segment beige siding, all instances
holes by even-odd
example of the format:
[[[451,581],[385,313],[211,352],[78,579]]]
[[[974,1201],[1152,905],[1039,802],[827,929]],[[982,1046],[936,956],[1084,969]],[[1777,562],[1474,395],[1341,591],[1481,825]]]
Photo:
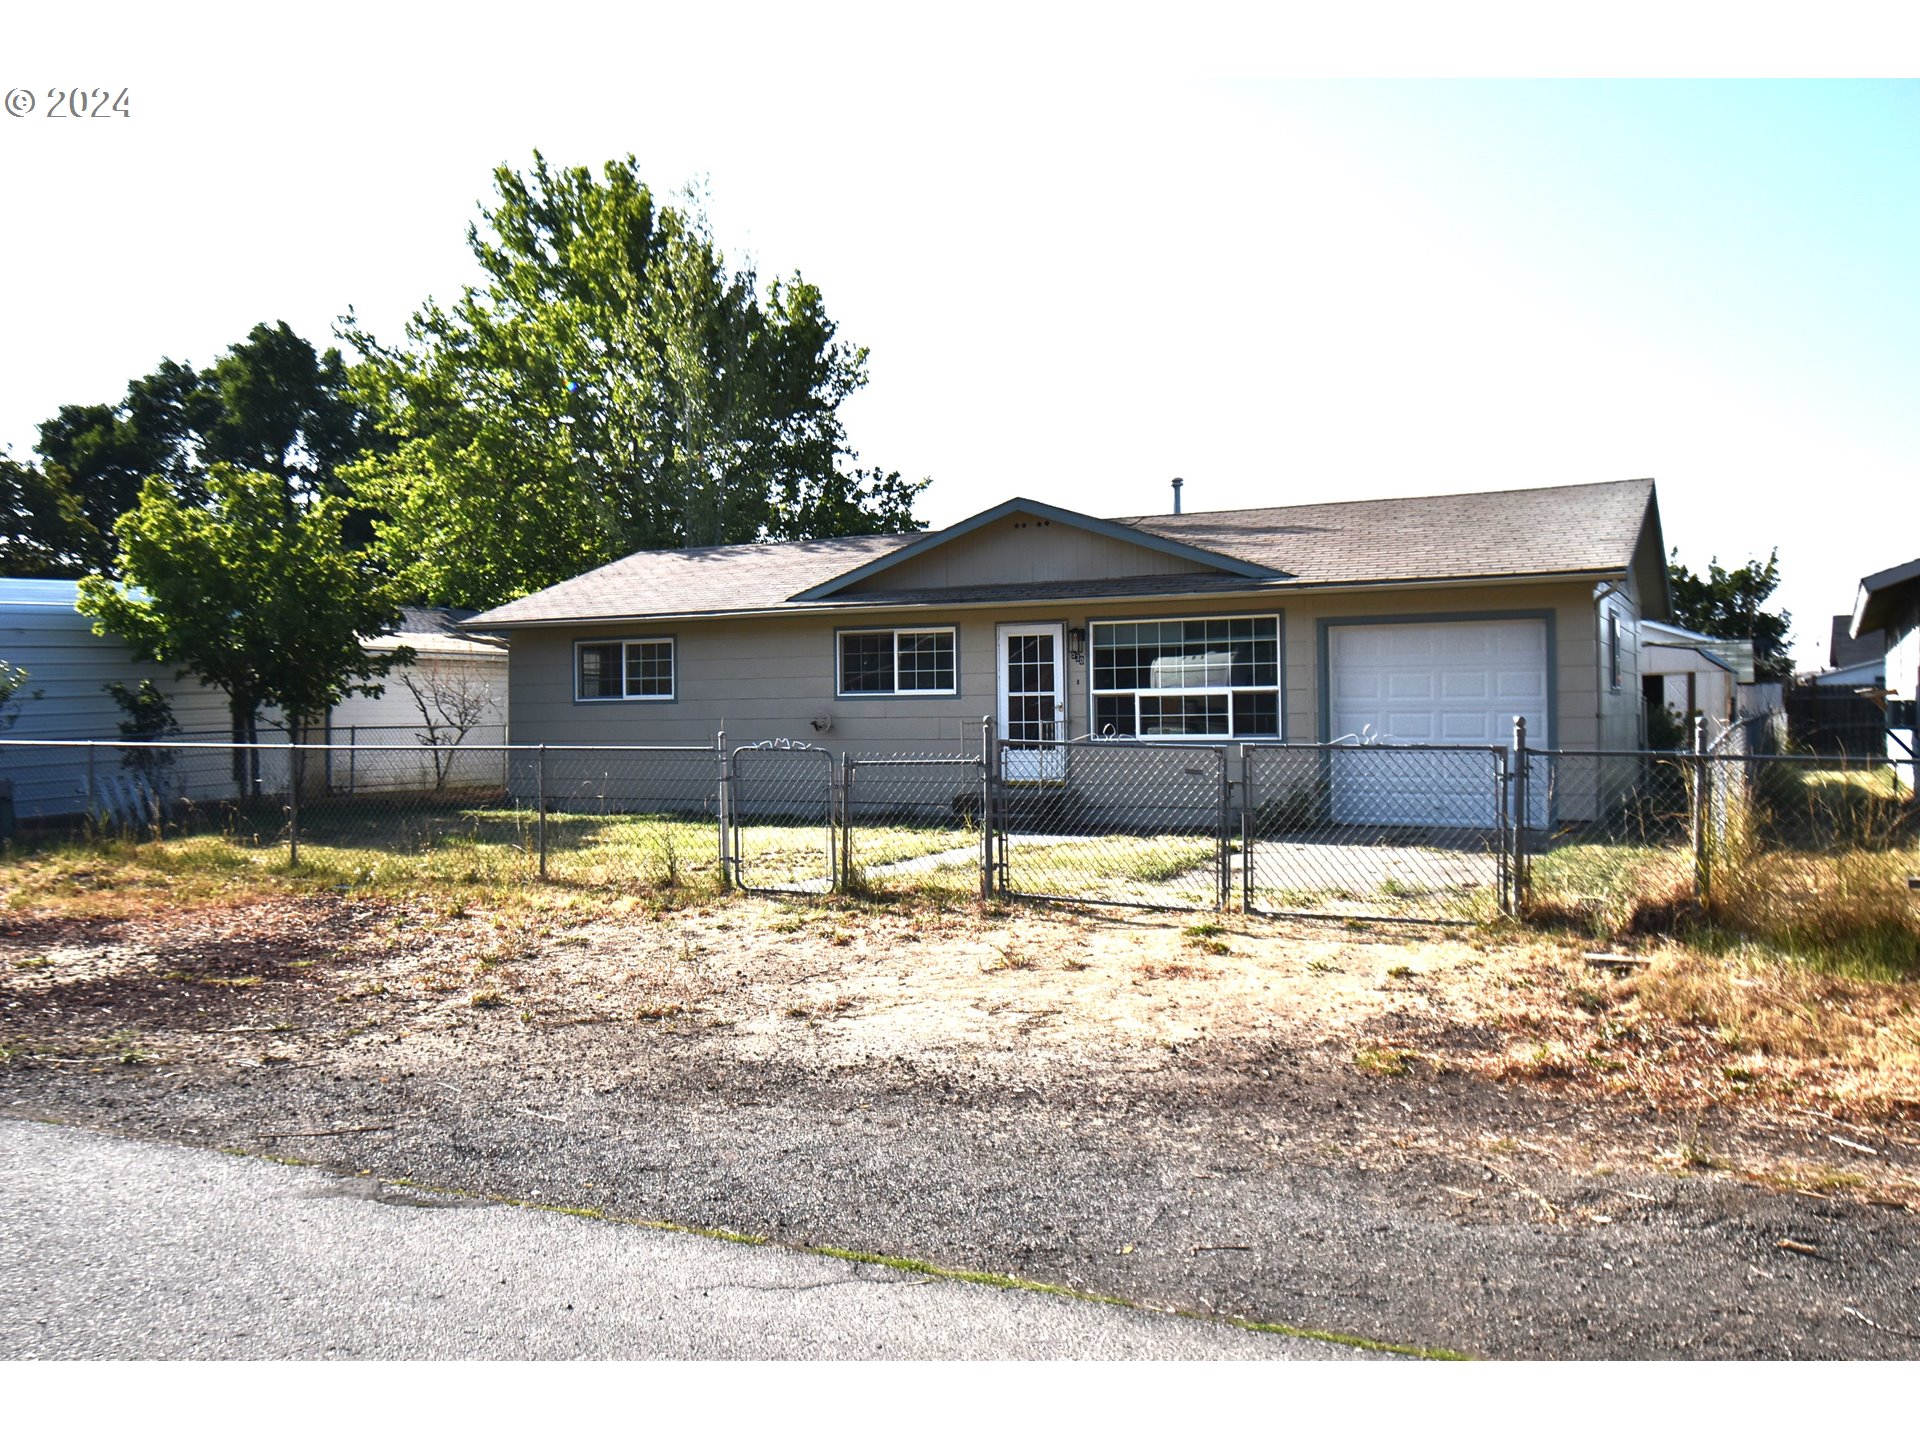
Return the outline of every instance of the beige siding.
[[[986,584],[1019,584],[1074,580],[1102,580],[1151,575],[1210,572],[1215,569],[1202,562],[1040,518],[1016,514],[902,562],[847,589],[850,595]]]
[[[510,665],[510,727],[515,743],[582,744],[704,744],[722,727],[732,739],[799,738],[851,751],[971,751],[978,746],[980,718],[997,712],[995,624],[1010,621],[1056,621],[1075,628],[1097,619],[1283,614],[1284,724],[1288,740],[1310,743],[1319,737],[1319,621],[1359,617],[1421,619],[1517,612],[1551,615],[1556,653],[1557,743],[1590,749],[1602,740],[1601,656],[1592,586],[1581,584],[1486,586],[1422,590],[1307,592],[1221,599],[1010,607],[857,619],[856,626],[955,624],[959,639],[959,695],[875,700],[835,698],[835,618],[823,616],[687,621],[668,626],[610,626],[521,630],[513,637]],[[575,702],[571,658],[575,640],[662,637],[676,638],[678,697],[672,702]],[[1086,734],[1089,724],[1086,665],[1069,665],[1069,733]],[[1637,705],[1638,682],[1630,627],[1623,627],[1623,697]],[[1609,696],[1610,714],[1622,710],[1622,701]],[[831,728],[815,730],[815,718],[826,718]]]
[[[1644,740],[1644,711],[1639,658],[1639,630],[1640,612],[1635,594],[1625,590],[1604,594],[1593,609],[1596,632],[1596,692],[1599,700],[1598,719],[1599,748],[1612,750],[1639,749]],[[1619,626],[1619,685],[1612,685],[1611,665],[1607,651],[1607,634],[1609,618]]]

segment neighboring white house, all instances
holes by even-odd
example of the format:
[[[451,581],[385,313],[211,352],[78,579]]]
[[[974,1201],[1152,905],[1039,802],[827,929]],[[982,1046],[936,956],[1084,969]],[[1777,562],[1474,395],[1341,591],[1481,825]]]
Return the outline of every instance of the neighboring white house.
[[[1887,731],[1886,752],[1904,772],[1911,793],[1916,781],[1915,749],[1920,743],[1920,721],[1915,720],[1920,704],[1920,557],[1861,578],[1849,632],[1856,640],[1878,629],[1885,634],[1885,664],[1881,702],[1885,707]]]
[[[116,681],[132,686],[149,679],[169,697],[182,740],[220,742],[232,734],[226,695],[190,679],[176,679],[172,667],[135,662],[121,641],[93,634],[92,621],[76,611],[77,581],[0,578],[0,659],[29,672],[16,722],[4,735],[10,741],[92,740],[118,742],[123,715],[105,687]],[[351,697],[328,717],[335,740],[417,748],[426,726],[406,679],[422,684],[438,679],[479,699],[469,740],[498,742],[504,738],[506,657],[503,644],[450,630],[459,616],[442,611],[408,610],[398,631],[369,644],[375,651],[407,645],[417,654],[414,666],[392,672],[379,697]],[[119,754],[0,747],[0,778],[13,781],[15,811],[22,818],[84,812],[106,775],[119,773]],[[175,768],[184,792],[198,799],[230,793],[230,753],[224,750],[199,756],[182,750]],[[395,785],[416,777],[396,764],[375,769]],[[270,713],[262,719],[262,740],[281,739]],[[284,771],[268,763],[262,781],[271,791]],[[422,758],[415,767],[432,783],[431,766]]]

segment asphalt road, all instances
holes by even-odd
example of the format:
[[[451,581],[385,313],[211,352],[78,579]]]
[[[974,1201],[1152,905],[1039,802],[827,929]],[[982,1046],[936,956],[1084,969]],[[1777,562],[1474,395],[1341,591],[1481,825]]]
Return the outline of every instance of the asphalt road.
[[[668,1359],[1333,1359],[1362,1352],[1141,1311],[907,1274],[887,1267],[463,1199],[223,1154],[42,1124],[0,1120],[0,1359],[579,1358]]]

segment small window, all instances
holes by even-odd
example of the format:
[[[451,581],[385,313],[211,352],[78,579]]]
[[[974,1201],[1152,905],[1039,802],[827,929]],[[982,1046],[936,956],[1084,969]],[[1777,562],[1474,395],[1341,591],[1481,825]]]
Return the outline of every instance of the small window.
[[[675,642],[670,638],[576,643],[576,699],[582,701],[636,700],[669,701],[675,698]]]
[[[1617,613],[1609,611],[1607,622],[1608,627],[1607,634],[1610,689],[1617,692],[1622,688],[1622,664],[1620,646],[1620,627]]]
[[[939,628],[840,632],[838,639],[838,693],[842,696],[930,695],[957,693],[956,630],[952,627]]]

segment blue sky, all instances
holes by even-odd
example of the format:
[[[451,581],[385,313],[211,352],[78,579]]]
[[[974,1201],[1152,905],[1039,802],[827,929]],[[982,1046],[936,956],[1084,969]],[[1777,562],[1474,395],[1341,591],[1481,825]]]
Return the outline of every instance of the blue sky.
[[[1920,554],[1920,85],[1912,81],[1342,82],[1261,77],[1285,57],[1268,29],[1237,45],[1233,23],[1108,37],[1098,54],[1054,11],[1021,46],[1007,43],[1011,11],[943,31],[903,27],[890,11],[801,36],[774,12],[740,11],[738,26],[678,11],[592,33],[570,12],[530,26],[522,8],[455,31],[406,11],[349,6],[215,26],[128,8],[114,25],[32,20],[8,60],[7,85],[129,84],[129,121],[0,120],[0,160],[10,201],[8,345],[0,348],[0,440],[22,455],[58,403],[109,399],[164,354],[203,364],[260,319],[283,319],[318,341],[348,304],[385,336],[427,295],[450,296],[471,272],[462,237],[495,163],[523,164],[535,147],[568,164],[633,152],[658,190],[701,180],[721,242],[768,273],[799,269],[821,286],[845,336],[870,347],[872,382],[846,412],[864,461],[934,478],[924,512],[942,524],[1018,492],[1107,515],[1163,509],[1175,473],[1192,509],[1655,476],[1671,541],[1695,566],[1779,549],[1804,663],[1819,661],[1828,616],[1849,607],[1857,576]]]

